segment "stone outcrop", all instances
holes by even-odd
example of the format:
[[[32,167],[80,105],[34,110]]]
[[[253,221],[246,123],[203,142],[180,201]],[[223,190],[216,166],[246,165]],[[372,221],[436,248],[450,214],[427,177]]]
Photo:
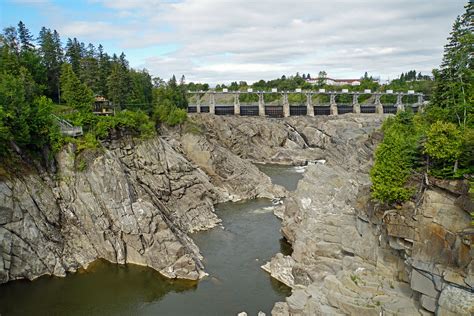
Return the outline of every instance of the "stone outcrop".
[[[13,175],[0,180],[0,283],[22,278],[32,279],[44,274],[61,275],[87,265],[98,257],[120,263],[130,262],[149,266],[172,278],[199,279],[204,273],[199,250],[190,237],[193,231],[208,229],[220,223],[213,211],[214,203],[258,197],[282,197],[288,193],[276,186],[250,162],[308,165],[296,191],[285,200],[282,216],[282,233],[294,248],[291,256],[277,255],[262,268],[294,290],[286,301],[275,304],[272,315],[427,315],[434,312],[440,315],[469,315],[474,313],[472,231],[468,229],[472,201],[466,197],[466,186],[456,181],[425,180],[417,200],[393,209],[383,209],[370,203],[370,181],[368,176],[374,149],[381,136],[377,131],[384,116],[347,114],[335,117],[291,117],[279,120],[256,117],[226,117],[202,114],[191,117],[188,127],[166,130],[164,136],[143,142],[121,136],[106,143],[103,152],[75,157],[71,148],[58,154],[56,174],[42,170]]]
[[[212,228],[220,222],[214,211],[213,204],[235,199],[262,196],[271,198],[285,195],[284,189],[272,185],[270,179],[251,164],[222,148],[212,147],[212,168],[199,168],[199,163],[187,158],[183,148],[188,148],[187,138],[183,137],[184,146],[171,139],[159,138],[143,141],[137,141],[127,135],[118,135],[104,143],[105,149],[94,153],[86,152],[76,156],[72,145],[57,155],[56,173],[48,173],[44,169],[14,174],[0,181],[0,283],[23,278],[32,279],[45,274],[61,276],[80,268],[99,258],[118,263],[132,263],[149,266],[172,278],[198,279],[205,275],[199,250],[190,237],[191,232]],[[195,158],[195,151],[189,150],[189,158]]]
[[[274,186],[268,176],[263,175],[255,165],[251,164],[247,164],[242,169],[242,159],[238,156],[234,154],[228,149],[222,146],[216,141],[208,140],[205,135],[185,134],[179,139],[186,156],[208,174],[215,185],[222,189],[224,195],[228,196],[232,201],[262,197],[266,198],[281,197],[285,196],[285,190]]]
[[[291,126],[293,121],[300,120],[311,126],[314,125],[315,119],[301,117],[282,120],[278,120],[256,117],[211,116],[213,115],[200,114],[192,117],[193,122],[199,126],[200,134],[204,135],[209,142],[219,144],[219,146],[225,148],[238,157],[258,163],[275,163],[291,165],[301,165],[312,159],[318,159],[324,156],[324,152],[319,148],[309,146],[299,132]]]
[[[87,265],[98,258],[120,263],[132,263],[150,266],[170,277],[197,279],[202,276],[203,270],[198,249],[188,235],[192,231],[210,228],[220,222],[213,210],[213,204],[218,198],[218,194],[206,175],[195,168],[164,141],[157,139],[136,144],[131,140],[118,146],[113,146],[89,160],[83,172],[77,170],[78,161],[71,148],[60,153],[57,158],[58,173],[54,175],[33,173],[14,177],[0,183],[0,243],[2,258],[0,262],[1,282],[23,278],[31,279],[46,274],[61,275]]]
[[[306,120],[288,119],[293,128],[299,131],[306,143],[324,149],[326,163],[309,164],[297,190],[285,202],[285,211],[283,216],[282,233],[293,246],[293,252],[290,259],[279,254],[263,267],[273,276],[293,288],[293,294],[284,302],[277,303],[272,311],[273,315],[386,315],[423,315],[435,312],[440,315],[469,315],[474,312],[472,280],[472,235],[468,229],[470,221],[468,213],[469,203],[458,203],[465,198],[465,187],[454,181],[441,183],[432,179],[416,203],[410,202],[397,209],[385,210],[370,204],[370,184],[368,172],[372,162],[373,149],[381,136],[371,131],[378,122],[359,121],[359,116],[343,120],[329,120],[316,124],[317,128],[307,125]]]

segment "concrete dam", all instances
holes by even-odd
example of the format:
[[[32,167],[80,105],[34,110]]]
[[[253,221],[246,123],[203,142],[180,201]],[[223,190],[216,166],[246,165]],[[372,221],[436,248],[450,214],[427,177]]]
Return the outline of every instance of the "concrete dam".
[[[325,89],[320,89],[317,91],[302,91],[299,88],[294,91],[284,91],[278,92],[276,88],[271,91],[253,91],[251,88],[246,91],[229,91],[225,89],[222,91],[188,91],[188,95],[194,96],[196,101],[188,106],[188,113],[207,113],[219,115],[264,116],[276,118],[307,115],[309,116],[322,115],[336,115],[350,113],[363,113],[386,114],[391,113],[395,114],[399,111],[403,111],[407,108],[411,108],[414,112],[418,112],[422,107],[424,103],[424,94],[410,90],[406,92],[393,92],[391,89],[384,92],[373,92],[367,89],[362,92],[350,92],[346,89],[339,91],[325,91]],[[258,102],[247,104],[240,104],[240,95],[251,94],[258,96]],[[280,104],[266,104],[265,99],[265,95],[274,95],[278,93],[281,101]],[[306,101],[295,104],[289,102],[289,95],[298,94],[305,97]],[[224,96],[233,96],[233,104],[224,104],[216,102],[216,97],[221,97]],[[313,97],[319,95],[325,97],[330,102],[317,104],[313,104]],[[382,102],[383,97],[393,99],[397,98],[395,102]],[[362,95],[369,101],[364,103],[358,101]],[[208,102],[202,102],[202,96],[208,95]],[[409,102],[410,98],[415,100],[415,102]],[[352,102],[347,102],[348,96]],[[338,100],[344,98],[346,102]]]

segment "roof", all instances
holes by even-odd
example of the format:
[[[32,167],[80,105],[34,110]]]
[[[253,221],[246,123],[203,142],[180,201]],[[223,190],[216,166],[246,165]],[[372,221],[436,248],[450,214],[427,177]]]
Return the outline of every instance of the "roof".
[[[337,82],[351,82],[360,81],[360,79],[340,79],[324,78],[327,80],[331,80]]]
[[[96,96],[95,99],[96,102],[103,102],[108,101],[105,97],[101,96]]]

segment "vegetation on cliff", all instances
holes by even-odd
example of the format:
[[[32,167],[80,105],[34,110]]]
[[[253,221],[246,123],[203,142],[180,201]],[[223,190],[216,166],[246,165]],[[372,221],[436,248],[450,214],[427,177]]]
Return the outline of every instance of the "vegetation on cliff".
[[[433,72],[435,77],[434,84],[433,97],[425,112],[414,115],[410,113],[400,113],[394,118],[389,119],[383,124],[384,140],[376,150],[374,167],[371,172],[373,197],[382,202],[402,202],[408,200],[415,191],[406,184],[411,176],[417,173],[426,172],[431,175],[442,178],[470,178],[474,172],[474,67],[472,57],[474,53],[474,41],[473,24],[474,4],[470,3],[466,6],[466,12],[456,20],[444,51],[443,62],[440,69]]]
[[[0,37],[0,156],[7,156],[11,150],[36,153],[48,148],[58,151],[66,142],[75,142],[79,148],[92,148],[100,146],[100,140],[106,138],[110,130],[119,127],[123,127],[134,130],[143,137],[149,137],[155,133],[155,124],[164,123],[170,125],[182,123],[186,118],[187,103],[185,94],[184,79],[178,85],[174,76],[168,83],[158,78],[152,78],[145,69],[137,70],[130,68],[124,54],[110,56],[104,51],[102,46],[86,45],[76,39],[68,39],[66,45],[62,45],[58,32],[43,27],[36,42],[24,23],[20,22],[17,27],[6,27]],[[97,116],[92,113],[95,96],[100,96],[112,101],[116,110],[116,116]],[[74,125],[83,127],[84,136],[75,139],[62,136],[56,117],[67,120]]]

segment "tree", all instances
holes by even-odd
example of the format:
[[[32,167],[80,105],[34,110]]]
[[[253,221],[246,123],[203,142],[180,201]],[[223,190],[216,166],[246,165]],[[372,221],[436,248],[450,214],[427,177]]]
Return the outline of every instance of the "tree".
[[[420,136],[413,123],[413,114],[409,112],[401,112],[394,118],[388,118],[384,123],[382,129],[384,133],[384,137],[383,141],[377,148],[375,154],[375,162],[370,174],[372,182],[372,197],[384,203],[401,202],[405,201],[410,198],[413,192],[412,188],[406,186],[407,181],[412,174],[417,154],[417,144]]]
[[[82,57],[83,57],[84,53],[82,49],[81,44],[76,38],[72,39],[68,38],[66,46],[65,55],[66,56],[68,61],[72,66],[73,71],[78,75],[79,75],[80,71],[80,65]]]
[[[111,101],[117,106],[125,105],[128,98],[129,90],[129,78],[127,70],[119,63],[115,62],[112,66],[111,72],[107,80],[107,84],[108,96]]]
[[[15,28],[10,26],[3,29],[3,42],[10,48],[11,52],[13,52],[17,55],[19,55],[19,49],[17,32]]]
[[[66,101],[68,105],[72,106],[82,112],[90,112],[92,109],[92,105],[94,101],[93,92],[84,84],[80,81],[74,72],[71,65],[67,63],[64,63],[61,69],[61,82],[62,98]]]
[[[97,93],[103,96],[108,96],[107,80],[111,73],[111,65],[110,56],[106,53],[104,53],[102,45],[99,45],[98,48],[98,89]]]
[[[436,161],[441,164],[452,163],[454,162],[454,174],[457,170],[458,164],[458,159],[462,153],[462,135],[454,123],[438,121],[436,123],[432,124],[427,133],[427,139],[424,148],[424,152],[434,159]]]
[[[20,44],[21,51],[30,50],[34,49],[33,38],[33,37],[30,32],[22,21],[21,20],[18,24],[18,33]]]
[[[46,89],[47,96],[51,97],[54,100],[60,101],[60,86],[59,79],[61,70],[62,58],[62,50],[59,35],[55,29],[53,33],[50,29],[43,27],[40,32],[38,40],[39,44],[39,51],[43,65],[46,70]]]
[[[131,89],[130,93],[128,97],[127,108],[136,110],[141,109],[146,112],[151,113],[152,109],[152,90],[153,86],[151,81],[151,77],[145,69],[141,71],[136,71],[132,69],[129,74],[131,81]]]
[[[467,126],[473,126],[472,116],[474,112],[474,66],[472,57],[474,54],[474,29],[473,25],[474,3],[470,2],[466,7],[466,12],[455,20],[452,31],[448,39],[448,44],[445,46],[441,70],[432,72],[435,78],[435,85],[432,98],[432,106],[428,109],[431,115],[432,122],[442,118],[458,124],[463,129]]]
[[[318,74],[318,76],[317,85],[321,87],[322,86],[325,84],[327,78],[327,74],[326,71],[320,71]]]

